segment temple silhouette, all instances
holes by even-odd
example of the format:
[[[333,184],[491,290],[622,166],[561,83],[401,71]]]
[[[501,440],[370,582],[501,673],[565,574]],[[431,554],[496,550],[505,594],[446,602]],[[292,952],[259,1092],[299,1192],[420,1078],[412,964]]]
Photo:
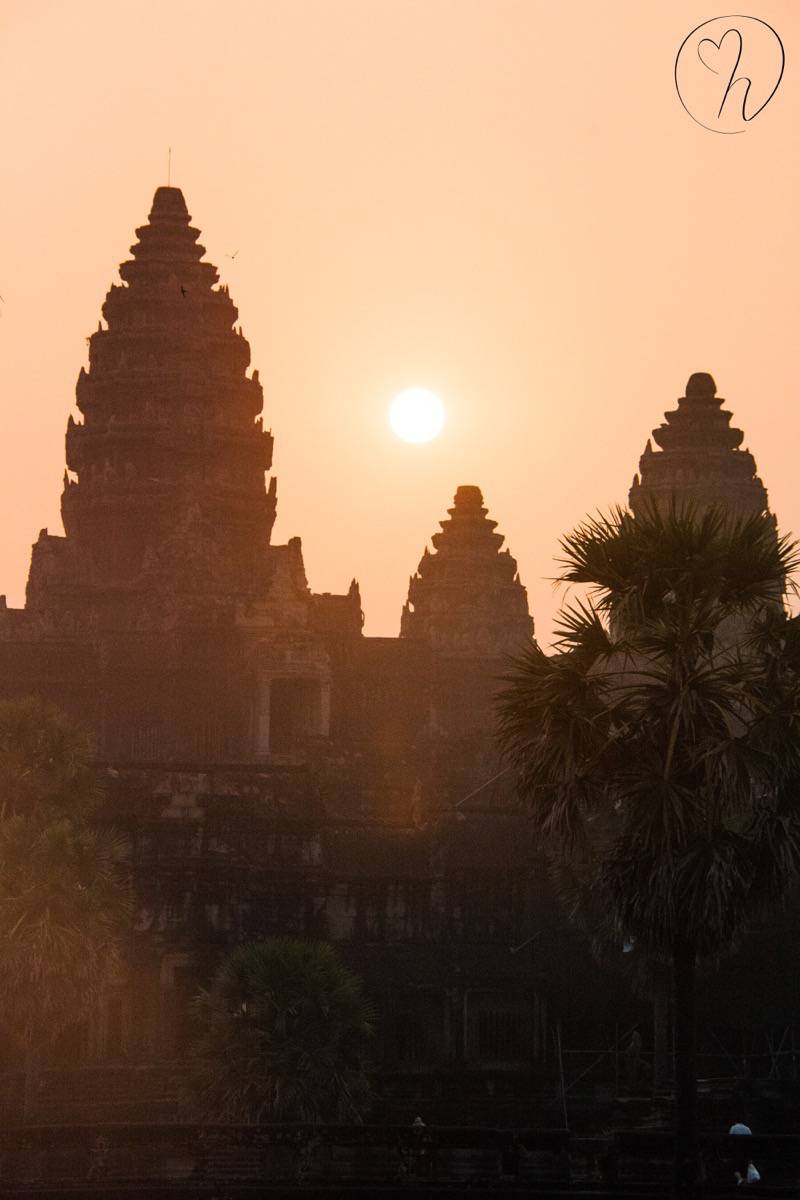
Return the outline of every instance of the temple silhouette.
[[[109,289],[75,392],[82,422],[67,421],[62,536],[42,529],[33,549],[24,609],[0,608],[0,689],[4,696],[42,695],[81,719],[94,731],[106,787],[105,815],[130,838],[138,901],[126,983],[106,999],[78,1048],[83,1061],[152,1066],[152,1083],[125,1102],[88,1089],[49,1095],[50,1117],[119,1112],[127,1119],[169,1112],[175,1096],[164,1063],[179,1063],[187,1042],[187,1003],[226,947],[244,938],[280,934],[333,939],[377,1003],[384,1116],[413,1117],[421,1102],[456,1120],[517,1103],[539,1067],[552,1059],[554,1021],[618,1014],[630,1005],[612,972],[595,964],[566,925],[493,742],[493,696],[508,661],[534,637],[526,592],[477,485],[461,486],[411,579],[397,638],[365,637],[358,583],[342,595],[316,594],[308,586],[300,539],[272,544],[278,487],[271,477],[273,434],[262,426],[262,389],[232,299],[204,255],[180,189],[161,186],[116,284]],[[767,507],[767,494],[708,374],[696,374],[645,450],[629,496],[631,506],[676,495],[757,512]]]

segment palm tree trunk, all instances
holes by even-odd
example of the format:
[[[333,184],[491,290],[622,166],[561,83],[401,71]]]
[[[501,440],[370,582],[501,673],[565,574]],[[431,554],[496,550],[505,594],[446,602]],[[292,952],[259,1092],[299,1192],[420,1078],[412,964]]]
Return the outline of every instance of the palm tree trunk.
[[[693,945],[679,941],[674,948],[673,957],[675,1003],[674,1021],[675,1025],[675,1162],[674,1189],[677,1200],[690,1200],[695,1196],[698,1173],[696,1030],[696,951]]]
[[[39,1066],[38,1054],[33,1047],[27,1046],[24,1053],[23,1074],[22,1123],[26,1125],[31,1123],[36,1110],[36,1105],[38,1090],[39,1074],[38,1070]]]
[[[668,1044],[669,1004],[668,993],[665,986],[657,982],[653,1000],[653,1043],[654,1049],[653,1060],[652,1087],[654,1098],[664,1091],[669,1077]]]

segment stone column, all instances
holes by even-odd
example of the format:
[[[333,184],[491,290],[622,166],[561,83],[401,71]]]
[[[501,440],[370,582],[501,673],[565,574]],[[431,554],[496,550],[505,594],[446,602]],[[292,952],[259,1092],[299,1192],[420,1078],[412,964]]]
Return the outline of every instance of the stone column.
[[[271,681],[267,678],[261,676],[257,679],[256,688],[256,709],[254,726],[255,742],[255,755],[266,757],[270,752],[270,693]]]
[[[322,737],[328,737],[330,732],[331,690],[331,685],[329,680],[323,680],[321,684],[320,691],[319,725],[318,734]]]

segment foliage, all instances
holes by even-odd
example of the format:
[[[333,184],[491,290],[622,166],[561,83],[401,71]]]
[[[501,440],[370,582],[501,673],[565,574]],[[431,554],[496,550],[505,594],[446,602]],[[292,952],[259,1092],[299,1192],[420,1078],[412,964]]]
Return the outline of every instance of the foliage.
[[[125,844],[111,832],[94,829],[88,822],[100,795],[92,759],[94,746],[90,735],[67,715],[36,697],[0,703],[0,1024],[25,1053],[24,1116],[30,1115],[36,1064],[42,1051],[66,1029],[91,1013],[102,990],[117,977],[120,966],[120,941],[132,910],[132,893],[124,866]]]
[[[42,817],[46,812],[85,818],[94,808],[99,798],[97,776],[92,764],[94,746],[90,733],[61,710],[35,696],[0,702],[0,819],[16,814]]]
[[[545,844],[571,887],[573,912],[590,925],[598,943],[620,945],[631,938],[654,952],[671,956],[678,941],[689,942],[702,957],[730,946],[754,917],[781,896],[800,868],[800,835],[796,783],[800,769],[800,629],[778,604],[786,578],[797,562],[794,546],[778,536],[768,515],[730,522],[714,509],[703,513],[673,507],[664,513],[653,508],[634,518],[621,511],[586,522],[563,541],[563,581],[590,586],[591,598],[568,607],[562,615],[556,655],[548,657],[536,645],[517,661],[500,702],[500,736]]]
[[[132,909],[129,885],[119,869],[124,846],[113,834],[93,830],[66,817],[43,823],[31,817],[15,816],[0,822],[0,1020],[22,1046],[30,1049],[52,1042],[63,1029],[89,1013],[102,989],[116,978],[120,964],[119,934]]]
[[[373,1034],[373,1008],[363,994],[359,979],[343,966],[331,945],[279,938],[241,945],[222,961],[211,984],[193,1003],[198,1033],[194,1048],[193,1082],[196,1096],[205,1113],[213,1119],[237,1121],[293,1121],[354,1120],[368,1094],[366,1054]]]

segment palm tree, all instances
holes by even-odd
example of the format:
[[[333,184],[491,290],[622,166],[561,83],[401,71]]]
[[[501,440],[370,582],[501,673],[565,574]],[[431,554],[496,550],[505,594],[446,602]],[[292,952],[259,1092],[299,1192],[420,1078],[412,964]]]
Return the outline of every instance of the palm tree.
[[[24,1118],[29,1118],[33,1106],[38,1065],[42,1052],[67,1029],[92,1013],[103,990],[120,976],[120,938],[132,909],[129,885],[119,866],[125,846],[111,833],[93,830],[68,818],[42,823],[31,817],[14,816],[0,822],[0,1021],[25,1054]]]
[[[193,1004],[198,1033],[193,1052],[193,1087],[203,1111],[213,1119],[239,1121],[290,1121],[357,1120],[369,1090],[366,1070],[368,1045],[373,1035],[373,1008],[363,994],[360,980],[342,965],[332,946],[282,937],[241,945],[222,961],[208,990],[202,991]]]
[[[87,816],[97,804],[100,794],[96,772],[93,766],[94,744],[89,732],[60,709],[35,695],[21,699],[0,701],[0,820],[11,814],[42,814],[43,810],[80,816]]]
[[[590,597],[563,610],[555,655],[548,657],[536,645],[517,660],[499,701],[499,735],[547,851],[571,891],[573,916],[591,928],[596,945],[617,948],[635,941],[638,954],[671,965],[674,991],[676,1042],[676,1190],[690,1196],[697,1167],[696,1126],[695,997],[697,965],[731,948],[752,920],[782,897],[800,869],[797,781],[800,774],[800,628],[785,615],[780,599],[797,560],[795,545],[778,536],[768,514],[733,521],[717,510],[698,511],[673,505],[665,512],[652,507],[634,517],[622,510],[588,520],[563,540],[562,581],[588,586]]]
[[[131,888],[124,868],[125,844],[111,832],[93,829],[87,822],[101,795],[92,761],[93,743],[90,734],[57,708],[33,696],[24,700],[0,702],[0,1023],[23,1051],[25,1066],[23,1113],[26,1120],[31,1114],[39,1059],[66,1028],[81,1021],[94,1010],[99,994],[119,973],[121,940],[132,910]]]

